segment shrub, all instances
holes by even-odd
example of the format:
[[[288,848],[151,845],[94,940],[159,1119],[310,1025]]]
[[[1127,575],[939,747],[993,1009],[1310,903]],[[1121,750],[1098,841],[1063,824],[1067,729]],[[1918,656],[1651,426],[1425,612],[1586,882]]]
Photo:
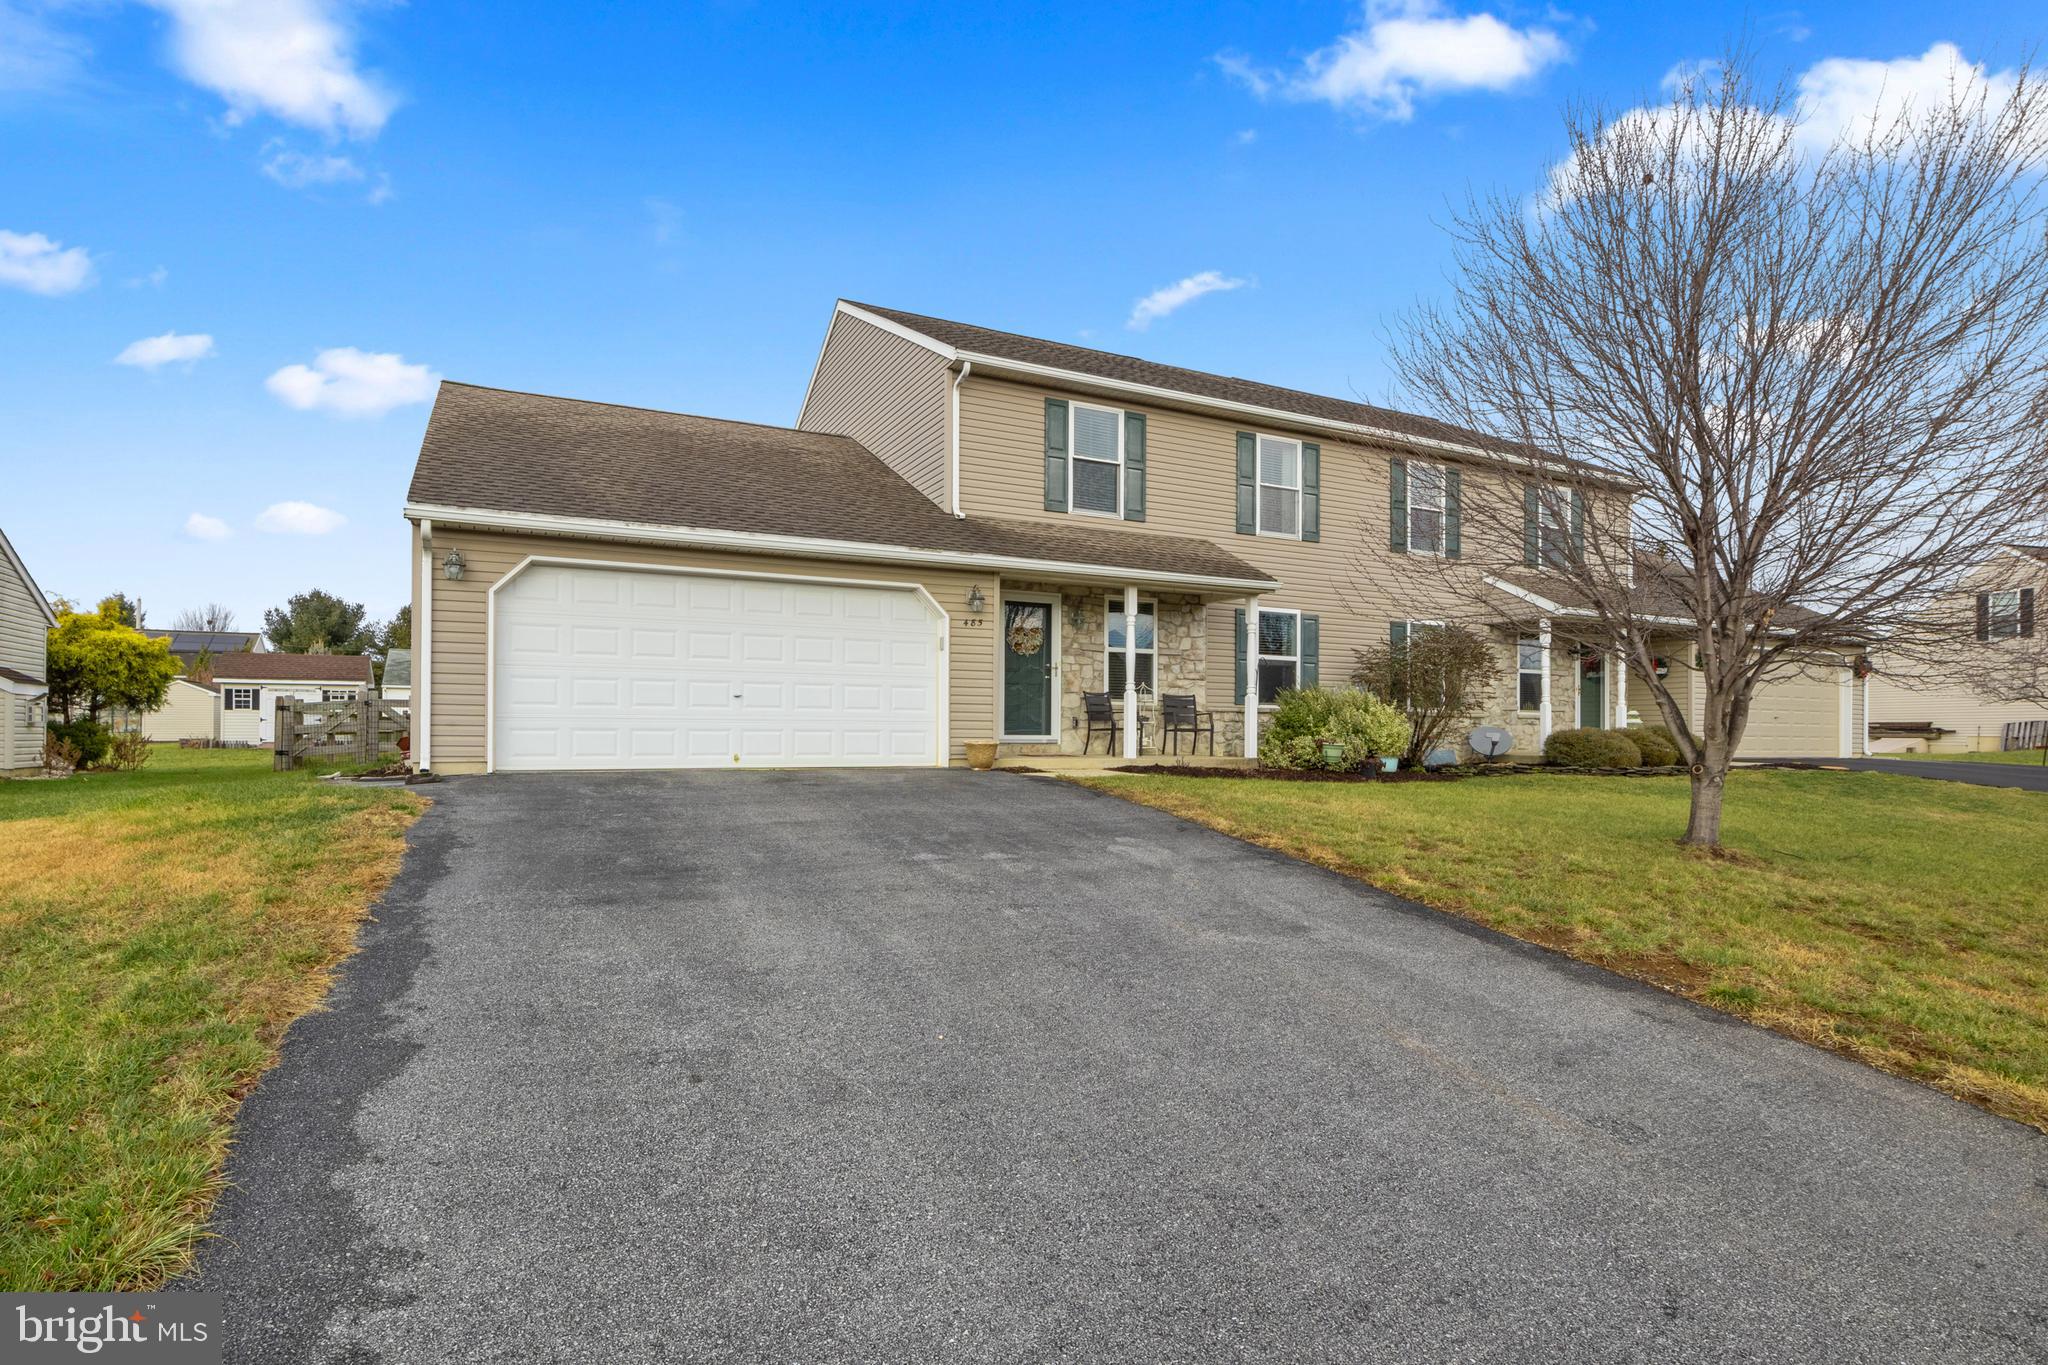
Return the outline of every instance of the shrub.
[[[103,766],[119,771],[134,771],[143,766],[150,756],[150,744],[141,733],[130,731],[118,734],[112,738]]]
[[[1500,670],[1496,648],[1487,635],[1456,625],[1412,625],[1388,642],[1358,653],[1351,678],[1353,684],[1398,707],[1411,725],[1410,740],[1400,754],[1405,766],[1420,767],[1429,753],[1441,747],[1457,747],[1452,732],[1486,713],[1499,686]]]
[[[1680,750],[1669,729],[1663,725],[1630,726],[1625,732],[1638,748],[1643,766],[1654,767],[1673,766],[1680,762]]]
[[[1543,747],[1546,761],[1559,766],[1605,768],[1634,768],[1642,765],[1642,754],[1628,734],[1621,731],[1602,729],[1567,729],[1553,733]]]
[[[85,718],[69,721],[50,721],[48,727],[49,733],[69,744],[78,756],[72,767],[85,767],[98,764],[106,757],[112,740],[109,730],[99,722]]]
[[[46,733],[42,761],[44,769],[52,774],[67,774],[77,769],[80,759],[78,749],[69,741],[54,733]]]
[[[1399,756],[1410,742],[1410,725],[1396,708],[1362,691],[1311,688],[1280,693],[1276,711],[1266,719],[1259,750],[1260,762],[1266,766],[1304,770],[1354,771],[1366,767],[1374,757]],[[1333,742],[1344,747],[1341,757],[1334,761],[1324,758],[1322,745]]]

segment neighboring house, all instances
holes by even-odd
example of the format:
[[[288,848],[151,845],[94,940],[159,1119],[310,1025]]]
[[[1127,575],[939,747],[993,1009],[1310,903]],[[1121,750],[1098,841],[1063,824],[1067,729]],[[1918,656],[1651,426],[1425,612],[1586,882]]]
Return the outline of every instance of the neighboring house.
[[[410,649],[395,648],[388,651],[385,658],[383,675],[379,688],[380,698],[402,713],[410,715],[412,687],[412,658]]]
[[[996,739],[1011,758],[1082,751],[1085,693],[1105,692],[1149,718],[1155,693],[1192,693],[1217,720],[1218,752],[1242,752],[1262,706],[1287,687],[1345,680],[1358,650],[1445,619],[1473,620],[1471,597],[1409,567],[1461,557],[1462,511],[1478,496],[1523,502],[1526,478],[1509,445],[1408,414],[845,301],[837,306],[795,430],[443,383],[404,509],[413,529],[416,760],[438,770],[920,764],[960,761],[965,742]],[[1655,717],[1618,662],[1578,647],[1591,617],[1534,576],[1473,586],[1499,604],[1485,619],[1507,666],[1498,717],[1528,751],[1553,728]],[[1861,747],[1861,694],[1844,663],[1765,689],[1743,754],[1839,754]],[[1626,516],[1626,485],[1596,484],[1588,517]],[[1668,668],[1686,671],[1690,652],[1674,637]],[[1529,527],[1531,544],[1568,531]]]
[[[338,655],[269,652],[224,655],[213,660],[212,669],[220,705],[218,739],[224,744],[270,744],[274,738],[275,704],[283,696],[311,702],[348,700],[373,691],[371,661],[367,655]]]
[[[170,630],[151,629],[143,632],[150,637],[164,639],[168,642],[170,651],[189,671],[199,658],[239,652],[263,652],[271,649],[268,640],[261,632]]]
[[[54,611],[1,528],[0,533],[0,777],[40,772],[47,715],[47,667],[48,631],[56,626]]]
[[[219,740],[221,727],[220,688],[217,682],[201,682],[182,676],[173,679],[168,688],[164,705],[157,710],[133,715],[132,723],[146,739],[153,741]]]
[[[1872,683],[1873,752],[1956,752],[2000,749],[2007,725],[2030,722],[2048,726],[2048,706],[2038,702],[1998,700],[1949,673],[1901,662],[1886,667],[1883,659]],[[1955,629],[1961,671],[1997,674],[2000,661],[2024,651],[2039,652],[2048,647],[2036,633],[2036,601],[2048,587],[2048,546],[2017,544],[1999,548],[1965,578],[1962,589],[1945,608]]]

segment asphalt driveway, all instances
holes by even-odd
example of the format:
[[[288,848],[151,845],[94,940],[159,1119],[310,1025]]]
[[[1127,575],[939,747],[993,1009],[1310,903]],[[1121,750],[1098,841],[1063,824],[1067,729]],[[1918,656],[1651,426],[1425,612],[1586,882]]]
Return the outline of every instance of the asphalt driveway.
[[[1125,1360],[2040,1361],[2048,1354],[2048,1138],[1944,1097],[1151,811],[1040,778],[921,772],[487,778],[447,783],[328,1011],[303,1020],[244,1112],[229,1194],[197,1285],[227,1295],[228,1358],[239,1361]]]
[[[1873,757],[1869,758],[1821,758],[1798,760],[1828,766],[1962,782],[1970,784],[2048,792],[2048,767],[2032,764],[2015,764]]]

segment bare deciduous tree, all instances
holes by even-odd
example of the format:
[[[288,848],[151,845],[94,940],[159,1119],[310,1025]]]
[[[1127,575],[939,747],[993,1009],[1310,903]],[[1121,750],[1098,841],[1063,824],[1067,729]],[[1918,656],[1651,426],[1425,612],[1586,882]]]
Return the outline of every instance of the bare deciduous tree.
[[[172,622],[172,628],[178,630],[219,633],[233,631],[235,616],[231,609],[219,603],[209,603],[202,608],[188,608],[179,612]]]
[[[1990,546],[2041,520],[2048,493],[2048,218],[2044,213],[2044,106],[2030,77],[1995,83],[1961,70],[1946,99],[1871,118],[1828,140],[1809,125],[1786,87],[1763,88],[1740,53],[1682,84],[1667,104],[1612,117],[1593,110],[1568,114],[1571,151],[1537,204],[1499,196],[1472,200],[1453,220],[1458,262],[1450,303],[1415,313],[1403,327],[1396,362],[1405,387],[1446,419],[1505,438],[1529,483],[1529,508],[1467,497],[1464,565],[1527,576],[1529,563],[1584,613],[1592,645],[1620,653],[1652,696],[1693,772],[1687,845],[1718,846],[1724,784],[1759,685],[1884,640],[1888,654],[1938,660],[1954,640],[1926,610]],[[1687,638],[1703,703],[1697,725],[1654,666],[1651,635]],[[1620,502],[1590,464],[1635,487],[1628,517],[1600,514]]]

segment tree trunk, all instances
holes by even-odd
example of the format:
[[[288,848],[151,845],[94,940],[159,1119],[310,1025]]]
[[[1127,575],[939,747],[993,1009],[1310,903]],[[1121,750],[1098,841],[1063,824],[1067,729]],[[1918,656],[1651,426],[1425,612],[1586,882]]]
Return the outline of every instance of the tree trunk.
[[[1728,768],[1726,757],[1710,757],[1696,767],[1691,777],[1691,800],[1687,830],[1680,842],[1684,847],[1719,848],[1724,789]]]

